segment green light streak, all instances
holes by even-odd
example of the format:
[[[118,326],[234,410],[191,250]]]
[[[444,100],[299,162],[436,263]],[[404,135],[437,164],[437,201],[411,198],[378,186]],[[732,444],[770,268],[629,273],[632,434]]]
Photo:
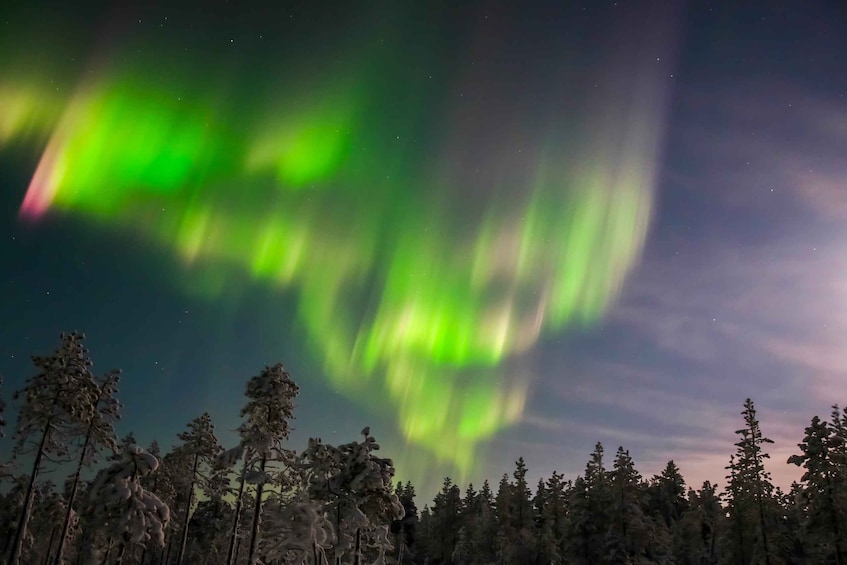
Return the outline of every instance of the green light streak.
[[[185,262],[215,273],[249,274],[254,280],[299,292],[297,319],[332,384],[376,410],[392,406],[403,437],[465,473],[471,469],[477,445],[521,418],[527,393],[526,379],[502,372],[503,362],[532,348],[543,333],[597,321],[615,297],[640,254],[649,221],[657,134],[646,127],[629,132],[633,142],[617,152],[582,155],[583,169],[568,165],[576,159],[538,157],[533,175],[499,190],[509,196],[508,207],[490,204],[481,220],[464,225],[427,192],[435,185],[451,190],[449,179],[436,181],[425,163],[409,168],[414,148],[396,146],[399,135],[369,115],[368,93],[342,80],[332,96],[290,97],[281,107],[261,107],[241,120],[234,104],[219,103],[178,81],[162,81],[138,71],[103,75],[80,88],[60,112],[38,110],[40,99],[24,87],[0,89],[0,100],[14,100],[0,113],[0,143],[55,123],[52,135],[21,211],[34,218],[52,207],[143,234],[178,254]],[[226,279],[211,278],[203,288],[211,299],[226,288]],[[598,137],[608,145],[617,133]]]

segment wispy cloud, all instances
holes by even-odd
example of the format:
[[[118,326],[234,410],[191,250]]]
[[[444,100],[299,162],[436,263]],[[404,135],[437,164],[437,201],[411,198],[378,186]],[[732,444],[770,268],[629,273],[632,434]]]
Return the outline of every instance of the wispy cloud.
[[[729,205],[758,213],[772,212],[779,208],[788,213],[797,214],[799,205],[822,221],[842,221],[847,218],[847,163],[842,159],[847,146],[847,112],[844,105],[844,94],[826,96],[800,85],[772,79],[767,81],[751,80],[745,84],[734,82],[730,88],[707,88],[695,83],[681,98],[681,111],[698,118],[678,122],[675,131],[675,146],[682,148],[673,168],[666,172],[666,180],[673,186],[686,192],[714,197]]]

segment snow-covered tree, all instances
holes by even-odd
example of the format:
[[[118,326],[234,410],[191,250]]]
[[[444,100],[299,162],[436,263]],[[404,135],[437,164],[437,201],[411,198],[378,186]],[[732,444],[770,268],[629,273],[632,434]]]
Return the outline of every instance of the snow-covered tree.
[[[88,527],[103,540],[110,540],[119,544],[115,563],[119,565],[126,550],[131,546],[153,544],[160,547],[164,545],[165,530],[170,519],[170,513],[166,504],[154,494],[146,491],[141,484],[141,478],[156,470],[159,464],[158,459],[136,446],[130,446],[120,461],[101,471],[94,480],[88,491],[85,513]],[[96,558],[100,555],[95,551],[88,558]]]
[[[308,563],[319,564],[326,562],[326,549],[332,539],[332,525],[325,515],[323,506],[317,501],[311,499],[306,491],[298,490],[295,495],[282,503],[268,509],[265,527],[268,534],[262,540],[261,546],[264,558],[293,564],[304,564]]]
[[[12,552],[9,563],[17,565],[21,558],[22,543],[30,517],[34,485],[38,477],[44,459],[53,460],[67,456],[71,439],[79,435],[84,427],[84,417],[91,412],[92,397],[84,392],[91,390],[89,384],[93,379],[90,369],[92,363],[83,344],[84,334],[72,332],[60,334],[60,347],[50,356],[33,356],[32,361],[39,372],[27,381],[26,386],[15,394],[15,399],[23,401],[18,413],[14,451],[16,456],[26,453],[34,445],[35,453],[30,479],[12,546]]]
[[[267,466],[269,461],[278,461],[289,462],[292,458],[291,453],[284,450],[282,444],[291,431],[290,422],[294,417],[294,400],[299,393],[299,389],[281,363],[272,366],[265,367],[260,374],[251,378],[247,385],[246,395],[249,400],[241,411],[241,416],[245,419],[239,430],[241,435],[245,456],[251,464],[255,459],[256,497],[249,547],[248,559],[251,564],[255,562],[261,521],[263,491],[267,480]]]
[[[85,429],[76,469],[71,480],[71,486],[66,505],[66,513],[63,519],[58,548],[54,561],[54,565],[61,565],[67,536],[73,513],[73,507],[76,497],[82,469],[96,463],[101,449],[115,449],[116,445],[114,426],[115,422],[120,416],[120,405],[116,397],[120,375],[119,371],[111,371],[99,380],[85,379],[79,383],[89,390],[80,389],[77,394],[88,396],[90,400],[86,407],[87,411],[80,415],[80,421]]]
[[[403,507],[392,487],[394,472],[393,462],[389,459],[377,457],[373,452],[380,448],[370,433],[369,427],[361,431],[365,439],[336,447],[324,443],[319,439],[310,439],[307,449],[298,458],[297,467],[302,487],[308,494],[310,498],[323,504],[323,511],[334,528],[333,551],[336,562],[349,555],[356,565],[360,564],[364,553],[370,553],[374,560],[384,560],[387,553],[391,548],[391,541],[388,536],[389,526],[393,520],[401,519],[404,515]]]
[[[212,466],[221,449],[215,434],[211,418],[207,412],[189,423],[188,430],[179,434],[177,438],[183,442],[178,448],[178,459],[185,464],[189,464],[187,476],[183,476],[183,491],[186,500],[180,539],[176,561],[178,565],[182,564],[187,541],[190,514],[192,509],[194,491],[196,486],[204,481],[205,477],[201,471]]]

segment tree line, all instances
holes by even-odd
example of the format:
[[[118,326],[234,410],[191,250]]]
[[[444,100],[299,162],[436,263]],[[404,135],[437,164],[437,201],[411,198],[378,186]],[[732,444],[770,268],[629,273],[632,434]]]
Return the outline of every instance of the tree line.
[[[555,471],[550,478],[539,480],[533,493],[527,482],[525,461],[519,458],[511,476],[503,475],[495,492],[486,480],[478,492],[471,484],[463,493],[448,477],[433,502],[422,510],[415,534],[417,562],[464,565],[517,564],[626,565],[630,564],[727,565],[844,564],[847,534],[847,411],[834,406],[828,421],[814,416],[795,454],[786,462],[804,468],[801,480],[792,484],[788,492],[774,486],[764,464],[770,439],[763,435],[753,402],[747,398],[742,410],[743,427],[736,431],[735,453],[729,456],[725,488],[721,491],[707,480],[699,489],[688,488],[675,462],[669,461],[662,472],[647,480],[639,474],[628,451],[619,446],[609,466],[603,446],[597,443],[581,476],[569,481]],[[409,485],[400,490],[401,502],[409,492]]]
[[[8,564],[117,564],[356,563],[387,562],[386,554],[394,550],[390,525],[403,517],[403,508],[393,488],[393,461],[376,456],[379,446],[366,427],[361,439],[337,447],[313,438],[300,454],[285,447],[299,389],[281,363],[267,367],[247,382],[238,444],[227,449],[220,445],[208,412],[190,421],[171,450],[163,454],[155,441],[144,450],[131,435],[118,439],[114,430],[122,408],[117,398],[119,371],[95,376],[82,333],[62,333],[59,347],[51,355],[32,357],[36,372],[14,396],[19,405],[11,461],[3,467],[3,478],[10,482],[0,500],[0,543]],[[41,478],[50,463],[60,469],[70,464],[74,470],[62,486]],[[24,455],[33,457],[29,472],[15,474]],[[100,466],[91,480],[83,480],[83,471]]]
[[[603,446],[597,443],[582,474],[571,481],[556,472],[531,488],[522,457],[494,490],[486,480],[478,491],[471,484],[463,491],[447,477],[435,498],[418,512],[414,485],[395,481],[393,461],[376,455],[379,446],[366,427],[358,440],[336,446],[312,438],[300,453],[286,447],[299,388],[281,364],[266,367],[247,382],[236,446],[221,446],[208,412],[189,422],[172,449],[163,454],[156,441],[142,449],[131,435],[117,438],[119,371],[95,376],[82,333],[61,334],[59,347],[50,355],[32,357],[36,372],[14,396],[18,410],[11,461],[1,467],[5,486],[0,497],[0,541],[7,564],[112,564],[171,565],[194,564],[418,564],[435,565],[588,564],[772,565],[794,563],[845,564],[847,530],[847,411],[834,406],[828,419],[813,418],[789,463],[803,468],[804,474],[787,492],[774,486],[764,465],[770,440],[762,432],[752,400],[746,400],[723,490],[707,481],[698,489],[688,487],[674,461],[649,480],[641,476],[628,452],[620,446],[609,464]],[[64,470],[71,472],[60,486],[49,478]],[[0,400],[0,432],[6,425]]]

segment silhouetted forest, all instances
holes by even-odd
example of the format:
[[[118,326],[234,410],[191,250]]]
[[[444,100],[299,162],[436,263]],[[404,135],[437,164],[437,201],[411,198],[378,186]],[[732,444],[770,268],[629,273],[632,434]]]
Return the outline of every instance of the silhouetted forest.
[[[312,438],[300,452],[286,446],[299,388],[281,364],[267,367],[247,382],[237,446],[220,446],[209,413],[189,421],[170,451],[162,453],[156,441],[142,449],[131,436],[116,438],[115,424],[120,417],[117,370],[96,377],[81,333],[67,333],[54,353],[33,358],[34,374],[14,396],[17,412],[11,460],[1,468],[5,484],[0,501],[0,543],[9,564],[356,564],[686,564],[845,564],[847,530],[847,411],[834,406],[828,419],[814,417],[799,438],[796,453],[786,463],[803,467],[803,478],[786,492],[774,486],[764,466],[769,440],[761,429],[752,400],[744,402],[735,446],[728,446],[725,489],[706,482],[697,489],[687,486],[673,460],[657,476],[642,478],[627,450],[621,447],[610,457],[598,442],[581,476],[569,480],[557,473],[530,486],[524,459],[494,487],[488,483],[463,489],[447,478],[432,502],[420,504],[411,483],[395,483],[393,461],[378,456],[379,445],[366,427],[358,440],[337,447]],[[44,478],[71,469],[63,485]],[[0,402],[0,430],[6,426]]]

